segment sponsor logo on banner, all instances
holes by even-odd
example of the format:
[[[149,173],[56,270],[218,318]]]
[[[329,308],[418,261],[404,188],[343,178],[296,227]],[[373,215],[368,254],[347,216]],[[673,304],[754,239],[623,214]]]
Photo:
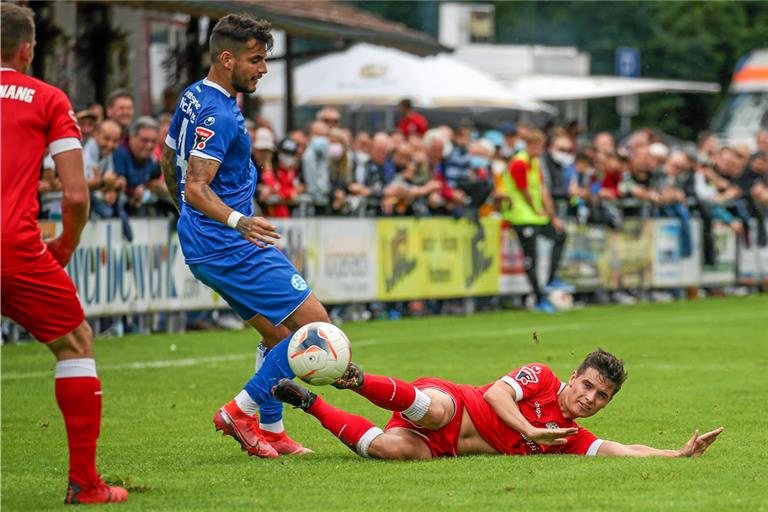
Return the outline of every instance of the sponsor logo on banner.
[[[184,263],[176,235],[169,230],[167,221],[159,219],[133,219],[132,223],[135,238],[131,244],[122,239],[120,221],[92,221],[88,223],[82,235],[80,244],[73,254],[67,270],[75,285],[86,315],[102,315],[190,309],[209,309],[221,307],[220,298],[194,278]]]
[[[416,267],[417,261],[415,257],[410,257],[406,250],[408,241],[408,230],[399,227],[394,237],[389,240],[389,251],[391,255],[391,267],[390,272],[385,281],[386,292],[390,292],[399,283],[412,273]]]

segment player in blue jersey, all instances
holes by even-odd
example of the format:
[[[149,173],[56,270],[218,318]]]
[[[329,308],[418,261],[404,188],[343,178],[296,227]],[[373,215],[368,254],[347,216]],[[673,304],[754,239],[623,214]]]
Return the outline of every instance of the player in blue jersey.
[[[285,434],[282,419],[282,405],[271,396],[271,388],[282,378],[294,378],[287,361],[287,345],[291,333],[306,323],[329,320],[326,310],[288,259],[273,244],[280,237],[275,228],[266,218],[254,216],[253,202],[258,172],[251,160],[251,142],[235,97],[237,93],[253,93],[258,81],[267,71],[266,56],[273,43],[269,22],[244,15],[227,15],[215,25],[209,43],[212,63],[207,78],[193,84],[182,93],[167,136],[162,165],[167,186],[179,209],[178,234],[185,260],[195,276],[222,296],[237,313],[261,333],[266,352],[256,373],[234,399],[219,409],[213,419],[216,428],[235,438],[250,455],[275,458],[279,455],[311,452]]]

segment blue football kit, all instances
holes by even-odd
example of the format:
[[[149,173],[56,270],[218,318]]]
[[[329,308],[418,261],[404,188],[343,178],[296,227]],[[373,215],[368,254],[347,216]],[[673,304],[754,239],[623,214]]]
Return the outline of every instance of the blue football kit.
[[[305,281],[281,251],[273,247],[261,248],[242,237],[238,231],[208,217],[185,202],[186,174],[190,156],[218,161],[221,166],[209,186],[225,204],[246,216],[253,216],[253,200],[256,188],[257,170],[251,159],[251,140],[245,127],[244,118],[234,98],[222,87],[206,78],[191,85],[182,93],[170,126],[165,143],[176,152],[176,178],[178,183],[180,215],[178,226],[179,240],[185,259],[195,277],[221,295],[240,316],[247,320],[260,313],[274,325],[280,324],[304,302],[311,292]],[[281,377],[294,377],[287,362],[287,338],[268,352],[262,367],[244,388],[261,407],[262,423],[271,423],[281,419],[282,405],[271,397],[271,389]]]

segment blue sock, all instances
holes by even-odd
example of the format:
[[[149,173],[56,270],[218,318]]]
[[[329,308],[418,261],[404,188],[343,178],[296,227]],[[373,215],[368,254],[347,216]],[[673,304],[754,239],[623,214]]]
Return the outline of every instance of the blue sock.
[[[270,395],[270,398],[262,403],[259,407],[260,422],[263,424],[271,424],[282,420],[283,414],[283,403],[279,401]],[[263,352],[265,359],[272,349],[266,348]]]
[[[291,337],[288,337],[272,348],[267,354],[261,367],[247,383],[243,388],[253,400],[261,406],[263,404],[273,398],[271,394],[271,390],[281,378],[294,378],[295,376],[288,363],[287,348]],[[272,422],[262,418],[262,423],[268,423]]]

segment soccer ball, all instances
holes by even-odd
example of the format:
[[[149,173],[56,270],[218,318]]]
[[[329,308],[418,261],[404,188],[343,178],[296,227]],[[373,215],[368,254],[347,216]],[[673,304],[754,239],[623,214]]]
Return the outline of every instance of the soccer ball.
[[[327,385],[339,379],[346,370],[351,358],[351,349],[349,340],[342,330],[332,324],[323,322],[315,322],[303,326],[295,332],[289,343],[288,350],[288,359],[291,368],[296,375],[304,381],[313,385]]]
[[[552,305],[559,311],[568,310],[572,309],[574,305],[574,299],[572,294],[567,292],[563,290],[554,290],[549,293],[547,298]]]

